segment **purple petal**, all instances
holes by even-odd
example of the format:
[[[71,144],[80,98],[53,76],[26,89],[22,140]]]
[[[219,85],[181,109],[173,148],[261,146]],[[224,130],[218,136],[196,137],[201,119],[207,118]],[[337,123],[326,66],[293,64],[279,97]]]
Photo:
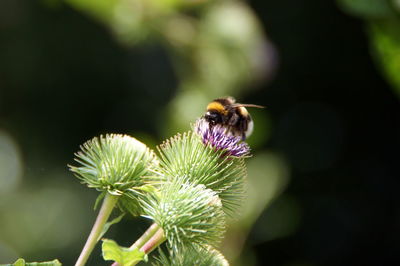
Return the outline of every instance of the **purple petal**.
[[[242,141],[241,137],[232,135],[226,128],[220,125],[217,125],[210,127],[209,123],[203,118],[201,118],[196,121],[194,128],[196,133],[200,135],[204,144],[210,145],[217,150],[226,150],[227,154],[232,156],[239,157],[247,155],[250,153],[250,148],[247,143],[243,142]]]

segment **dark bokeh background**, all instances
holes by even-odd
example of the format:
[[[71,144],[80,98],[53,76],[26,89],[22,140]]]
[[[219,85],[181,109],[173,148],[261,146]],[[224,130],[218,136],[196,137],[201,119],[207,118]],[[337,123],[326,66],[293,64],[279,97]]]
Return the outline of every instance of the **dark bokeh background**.
[[[264,24],[270,37],[279,49],[281,64],[276,77],[272,83],[262,91],[250,96],[254,100],[262,95],[271,111],[275,129],[268,147],[279,150],[286,155],[292,165],[292,180],[285,193],[297,198],[303,211],[301,224],[298,231],[289,237],[256,245],[257,254],[271,265],[326,265],[396,265],[400,263],[399,246],[396,242],[400,235],[399,210],[399,194],[397,190],[399,183],[398,159],[399,139],[399,101],[379,74],[371,58],[363,23],[342,13],[333,1],[254,1],[253,5]],[[299,264],[291,264],[294,260]]]
[[[278,65],[273,78],[243,95],[241,102],[262,104],[268,107],[270,123],[269,139],[255,149],[253,154],[265,150],[279,154],[287,161],[291,179],[284,192],[271,203],[256,222],[246,242],[246,250],[252,254],[256,265],[400,265],[400,250],[398,241],[400,237],[399,180],[398,162],[400,105],[398,99],[380,73],[372,58],[363,22],[342,12],[333,1],[308,0],[294,1],[272,1],[252,0],[250,4],[259,17],[267,35],[277,51]],[[84,141],[100,133],[115,132],[131,134],[154,146],[164,138],[160,125],[165,121],[165,107],[176,94],[177,79],[165,51],[155,44],[130,48],[120,45],[106,29],[83,14],[63,5],[55,9],[33,1],[5,1],[0,8],[0,129],[9,135],[17,145],[24,165],[24,176],[16,193],[2,190],[0,220],[7,221],[7,215],[27,209],[45,213],[48,206],[42,206],[43,210],[37,210],[30,199],[48,183],[70,188],[81,196],[50,194],[55,200],[72,201],[81,208],[68,207],[75,216],[87,216],[87,225],[79,227],[81,238],[70,241],[67,246],[60,245],[53,247],[30,241],[47,237],[45,226],[37,238],[16,234],[20,232],[31,235],[35,228],[35,220],[8,221],[8,225],[15,223],[15,230],[0,233],[0,263],[12,262],[18,255],[33,260],[59,258],[66,265],[71,265],[79,252],[95,215],[91,209],[96,193],[90,192],[68,173],[66,165],[72,162],[73,154]],[[279,212],[281,203],[289,199],[296,204],[297,224],[291,233],[268,240],[259,237],[260,233]],[[128,234],[136,234],[136,229],[113,233],[120,243],[128,245]],[[53,169],[61,169],[65,174],[52,176]],[[120,226],[129,230],[129,219]],[[17,203],[13,213],[6,207]],[[64,211],[66,204],[53,206]],[[71,225],[64,230],[73,230],[75,225]],[[29,246],[40,246],[30,251]],[[19,226],[28,226],[24,231]],[[17,243],[26,242],[26,246]]]

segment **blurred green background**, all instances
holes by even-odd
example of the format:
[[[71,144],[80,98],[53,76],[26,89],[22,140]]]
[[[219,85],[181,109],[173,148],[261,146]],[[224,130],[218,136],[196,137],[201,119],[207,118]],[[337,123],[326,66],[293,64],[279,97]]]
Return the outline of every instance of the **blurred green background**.
[[[58,259],[65,265],[73,265],[86,239],[96,214],[92,209],[97,192],[80,185],[67,168],[80,144],[94,136],[106,133],[126,133],[138,138],[153,148],[166,138],[190,128],[190,123],[203,113],[207,102],[217,97],[231,95],[241,102],[265,105],[266,109],[251,110],[255,123],[255,132],[249,140],[254,156],[248,160],[248,197],[241,219],[232,222],[221,250],[234,265],[264,265],[305,266],[330,265],[400,265],[400,216],[398,152],[399,148],[400,42],[400,0],[344,0],[332,1],[310,0],[254,0],[250,2],[229,0],[78,0],[56,1],[1,0],[0,5],[0,263],[10,263],[23,256],[28,261]],[[147,220],[127,218],[107,232],[107,236],[126,246],[130,245],[149,224]],[[104,265],[98,247],[87,265]]]

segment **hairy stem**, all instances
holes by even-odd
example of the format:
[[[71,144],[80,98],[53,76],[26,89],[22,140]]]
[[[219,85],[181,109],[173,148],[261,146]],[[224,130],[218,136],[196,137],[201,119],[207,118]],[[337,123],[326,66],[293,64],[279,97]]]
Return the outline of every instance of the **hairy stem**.
[[[142,251],[147,254],[148,254],[152,251],[167,239],[166,238],[164,235],[164,232],[162,228],[159,228],[156,232],[140,249]]]
[[[107,221],[119,197],[119,196],[112,195],[107,193],[104,199],[100,210],[92,229],[83,249],[75,265],[76,266],[84,266],[99,239],[100,235],[101,234],[105,224]]]
[[[155,234],[160,227],[155,223],[151,225],[146,231],[131,247],[135,247],[139,249]]]
[[[156,248],[166,240],[163,229],[158,226],[158,225],[154,223],[146,230],[146,232],[130,247],[134,247],[138,248],[145,253],[148,254]],[[115,262],[110,266],[120,266],[119,262]],[[131,266],[135,265],[137,264],[131,264],[133,265]]]

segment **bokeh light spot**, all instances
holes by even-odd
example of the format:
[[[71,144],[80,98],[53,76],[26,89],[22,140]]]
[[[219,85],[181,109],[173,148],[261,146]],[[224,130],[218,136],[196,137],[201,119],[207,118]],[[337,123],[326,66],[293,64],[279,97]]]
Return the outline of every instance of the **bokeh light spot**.
[[[9,193],[15,189],[18,185],[22,176],[23,170],[23,165],[21,159],[20,153],[17,145],[10,135],[5,132],[0,130],[0,193]]]

